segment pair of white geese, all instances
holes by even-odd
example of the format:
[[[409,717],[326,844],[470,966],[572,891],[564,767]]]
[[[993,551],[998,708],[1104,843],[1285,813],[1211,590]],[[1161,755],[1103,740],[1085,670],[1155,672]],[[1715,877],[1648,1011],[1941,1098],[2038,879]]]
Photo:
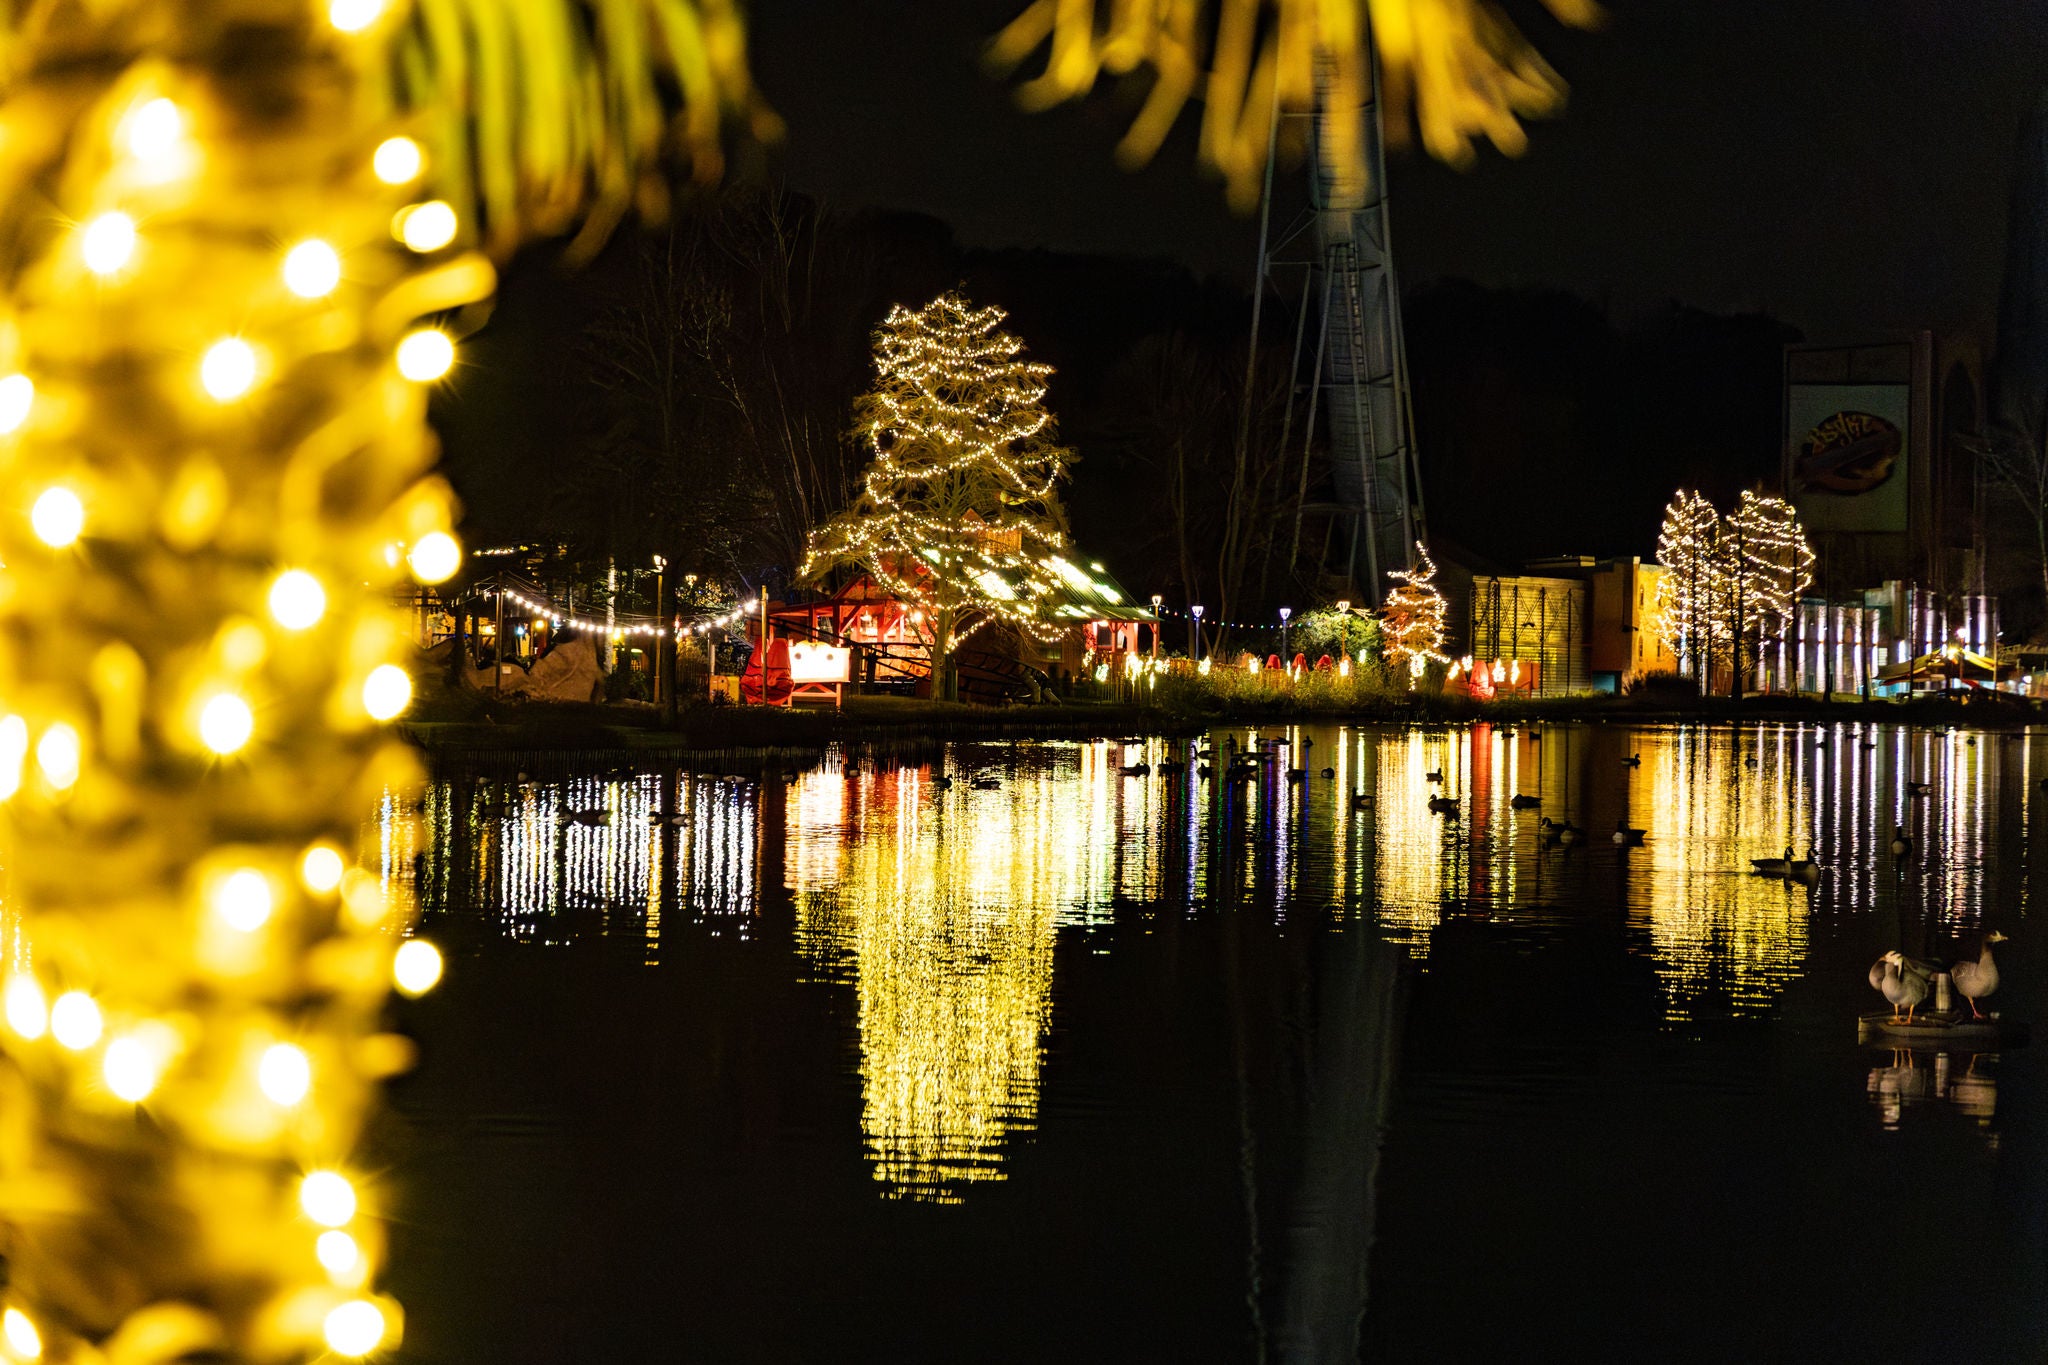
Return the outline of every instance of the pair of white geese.
[[[1907,957],[1895,949],[1881,956],[1869,971],[1869,981],[1893,1007],[1895,1020],[1902,1016],[1910,1022],[1914,1010],[1929,994],[1932,977],[1941,970],[1939,964]],[[2007,941],[2007,936],[1994,930],[1984,934],[1977,960],[1959,960],[1948,969],[1953,987],[1969,1004],[1974,1018],[1984,1018],[1976,1003],[1996,991],[2000,980],[1992,949],[1994,944]]]

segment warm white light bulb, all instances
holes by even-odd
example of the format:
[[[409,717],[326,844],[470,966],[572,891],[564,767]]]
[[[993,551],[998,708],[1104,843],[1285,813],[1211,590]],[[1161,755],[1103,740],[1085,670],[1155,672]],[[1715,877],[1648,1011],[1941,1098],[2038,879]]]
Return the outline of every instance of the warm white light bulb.
[[[97,1003],[82,991],[73,990],[61,994],[51,1007],[49,1022],[52,1035],[61,1046],[73,1051],[82,1051],[96,1044],[103,1031],[103,1018]]]
[[[129,215],[116,211],[99,215],[86,224],[81,235],[81,250],[83,259],[89,271],[102,276],[111,275],[124,267],[132,256],[137,240],[136,224]]]
[[[428,533],[413,545],[408,555],[408,561],[415,577],[422,583],[438,584],[452,577],[461,565],[461,549],[454,537],[446,532],[434,531]]]
[[[359,32],[373,23],[383,11],[383,0],[330,0],[329,11],[330,22],[337,30],[348,33]]]
[[[39,540],[52,548],[65,548],[74,543],[82,533],[85,517],[84,507],[77,493],[70,488],[59,485],[46,489],[33,504],[30,517],[32,530]]]
[[[181,112],[171,99],[159,97],[148,101],[132,110],[121,123],[120,136],[129,154],[139,161],[159,166],[176,152],[183,138],[184,122]]]
[[[374,1350],[383,1339],[385,1324],[382,1312],[373,1302],[357,1299],[342,1304],[330,1311],[324,1321],[324,1337],[329,1347],[338,1354],[350,1357],[362,1357]]]
[[[324,615],[326,600],[325,589],[316,577],[304,570],[287,570],[274,579],[268,598],[269,608],[274,619],[286,629],[295,631],[307,629],[316,624]]]
[[[307,889],[317,894],[329,894],[341,884],[345,869],[341,854],[330,845],[316,844],[305,852],[300,865],[300,878]]]
[[[110,1090],[119,1098],[130,1103],[138,1103],[147,1097],[155,1087],[158,1079],[157,1060],[142,1042],[132,1037],[122,1037],[109,1044],[102,1059],[102,1074]]]
[[[415,938],[402,944],[395,955],[393,967],[394,981],[400,992],[412,998],[423,995],[437,984],[443,972],[443,957],[435,945],[428,941]]]
[[[396,186],[410,183],[419,176],[423,168],[423,155],[419,144],[411,138],[400,136],[387,139],[378,146],[373,156],[373,169],[376,176],[383,183]]]
[[[458,222],[454,208],[443,200],[431,200],[403,209],[397,217],[396,225],[399,238],[408,248],[421,253],[436,251],[448,245],[455,238]]]
[[[198,728],[201,742],[215,754],[225,756],[240,750],[249,740],[253,732],[253,714],[246,700],[232,693],[219,693],[208,700],[201,709]]]
[[[302,1049],[290,1043],[278,1043],[265,1050],[258,1067],[258,1083],[265,1096],[280,1107],[292,1107],[301,1102],[310,1090],[311,1068],[309,1059]]]
[[[288,289],[300,298],[313,299],[323,297],[335,289],[341,279],[341,260],[334,248],[324,241],[311,239],[294,246],[287,254],[283,263],[283,276]]]
[[[362,690],[362,700],[365,708],[373,718],[381,721],[392,719],[404,711],[411,698],[412,687],[409,675],[404,668],[394,664],[384,664],[373,670],[365,680]]]
[[[241,932],[253,932],[267,922],[274,910],[274,896],[269,879],[256,869],[242,868],[224,877],[216,885],[212,899],[213,911],[230,927]]]
[[[80,737],[74,727],[62,722],[57,722],[48,727],[38,742],[36,749],[37,764],[51,787],[57,790],[67,790],[78,781],[82,757]]]
[[[16,1308],[8,1307],[0,1318],[0,1336],[4,1336],[7,1347],[14,1357],[22,1361],[32,1361],[41,1357],[43,1347],[40,1334],[30,1319]]]
[[[11,433],[21,427],[29,416],[35,397],[35,385],[26,374],[16,373],[0,379],[0,435]]]
[[[4,1012],[9,1027],[19,1036],[27,1040],[35,1040],[43,1036],[48,1024],[48,1011],[43,991],[34,977],[25,972],[9,976],[4,993]]]
[[[316,1255],[321,1264],[330,1274],[338,1277],[348,1275],[357,1268],[360,1260],[360,1250],[354,1238],[344,1231],[331,1230],[321,1233],[315,1244]]]
[[[34,1361],[43,1355],[43,1336],[29,1320],[29,1315],[17,1308],[11,1308],[0,1316],[0,1336],[6,1336],[6,1347],[17,1361]]]
[[[229,402],[244,396],[254,385],[257,373],[257,357],[253,347],[239,337],[228,337],[215,342],[203,355],[200,375],[202,386],[209,396],[220,402]]]
[[[300,1187],[300,1206],[311,1220],[325,1227],[340,1227],[355,1217],[357,1198],[352,1186],[344,1176],[332,1171],[315,1171],[304,1177]]]
[[[431,382],[444,376],[452,366],[454,358],[454,344],[445,333],[433,328],[426,328],[409,333],[400,343],[396,352],[396,360],[399,371],[406,378],[415,382]]]

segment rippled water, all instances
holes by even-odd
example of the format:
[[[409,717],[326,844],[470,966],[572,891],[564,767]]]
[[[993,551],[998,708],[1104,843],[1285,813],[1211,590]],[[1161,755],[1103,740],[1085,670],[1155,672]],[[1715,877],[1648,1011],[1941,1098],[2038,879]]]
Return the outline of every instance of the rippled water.
[[[1858,1045],[1856,1015],[1883,1007],[1864,974],[1886,948],[1951,958],[1997,926],[2006,985],[1990,1004],[2016,1020],[2038,1016],[2044,954],[2029,924],[2031,829],[2048,795],[2048,736],[1779,726],[1216,730],[1209,742],[1274,754],[1247,783],[1155,770],[1186,747],[1166,742],[956,744],[913,763],[859,751],[757,779],[667,770],[520,775],[518,758],[443,770],[417,810],[390,805],[365,827],[365,850],[452,955],[447,986],[406,1011],[425,1054],[379,1144],[404,1210],[394,1243],[410,1360],[433,1361],[1830,1359],[1911,1347],[1988,1360],[2040,1358],[2048,1341],[2048,1081],[2037,1054],[1897,1053]],[[1813,890],[1746,874],[1788,845],[1826,865]],[[1587,830],[1574,847],[1547,843],[1543,816]],[[1886,849],[1896,824],[1916,841],[1906,861]],[[1616,848],[1615,825],[1647,830],[1643,847]]]

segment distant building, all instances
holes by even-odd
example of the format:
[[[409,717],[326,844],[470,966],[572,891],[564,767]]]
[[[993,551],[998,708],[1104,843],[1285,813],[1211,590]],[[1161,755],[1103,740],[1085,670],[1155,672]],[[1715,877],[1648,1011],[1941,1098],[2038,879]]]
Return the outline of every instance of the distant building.
[[[1544,697],[1591,691],[1619,692],[1650,673],[1677,671],[1677,661],[1652,629],[1656,584],[1663,569],[1636,559],[1599,560],[1592,557],[1560,557],[1531,561],[1522,575],[1476,572],[1450,561],[1441,574],[1453,624],[1445,650],[1459,663],[1459,681],[1480,696],[1515,692]]]

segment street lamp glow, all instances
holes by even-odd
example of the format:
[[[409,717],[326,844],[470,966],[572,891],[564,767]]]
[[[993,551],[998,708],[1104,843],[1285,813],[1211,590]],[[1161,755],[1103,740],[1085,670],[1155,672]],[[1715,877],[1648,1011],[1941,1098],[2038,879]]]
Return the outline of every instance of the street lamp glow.
[[[40,1335],[31,1320],[17,1309],[9,1307],[0,1318],[0,1336],[4,1336],[8,1350],[17,1358],[24,1361],[33,1361],[41,1356],[43,1347]]]
[[[137,240],[136,222],[128,215],[117,211],[100,214],[85,225],[81,238],[81,250],[84,263],[92,273],[103,277],[121,270],[131,259]]]
[[[26,973],[17,973],[9,977],[4,992],[4,1013],[8,1025],[18,1036],[31,1041],[39,1038],[47,1031],[48,1009],[43,990],[33,976]]]
[[[73,727],[63,722],[57,722],[49,726],[36,746],[37,765],[52,788],[62,791],[74,786],[80,774],[82,755],[80,736]]]
[[[120,136],[130,156],[147,165],[158,168],[176,152],[184,134],[184,120],[176,104],[171,99],[159,97],[148,101],[137,107],[122,120]]]
[[[51,548],[65,548],[74,543],[82,532],[85,516],[83,505],[77,493],[68,487],[57,485],[46,489],[33,504],[30,515],[31,527],[38,539]]]
[[[254,385],[257,373],[257,357],[253,347],[239,337],[227,337],[215,342],[203,355],[200,376],[202,386],[209,396],[220,402],[231,402],[245,395]]]
[[[378,180],[388,185],[398,186],[410,183],[418,177],[423,167],[423,155],[419,144],[409,137],[398,136],[387,139],[378,146],[373,156],[373,170]]]
[[[331,0],[328,11],[330,22],[336,30],[346,33],[354,33],[363,30],[376,21],[383,11],[383,0]]]
[[[331,245],[318,239],[309,239],[298,244],[287,253],[283,263],[283,277],[288,289],[300,298],[315,299],[326,296],[336,288],[341,279],[341,263],[339,255]]]
[[[331,1230],[321,1233],[315,1244],[316,1255],[322,1265],[330,1274],[338,1277],[347,1275],[356,1269],[360,1260],[360,1250],[354,1238],[341,1230]]]

